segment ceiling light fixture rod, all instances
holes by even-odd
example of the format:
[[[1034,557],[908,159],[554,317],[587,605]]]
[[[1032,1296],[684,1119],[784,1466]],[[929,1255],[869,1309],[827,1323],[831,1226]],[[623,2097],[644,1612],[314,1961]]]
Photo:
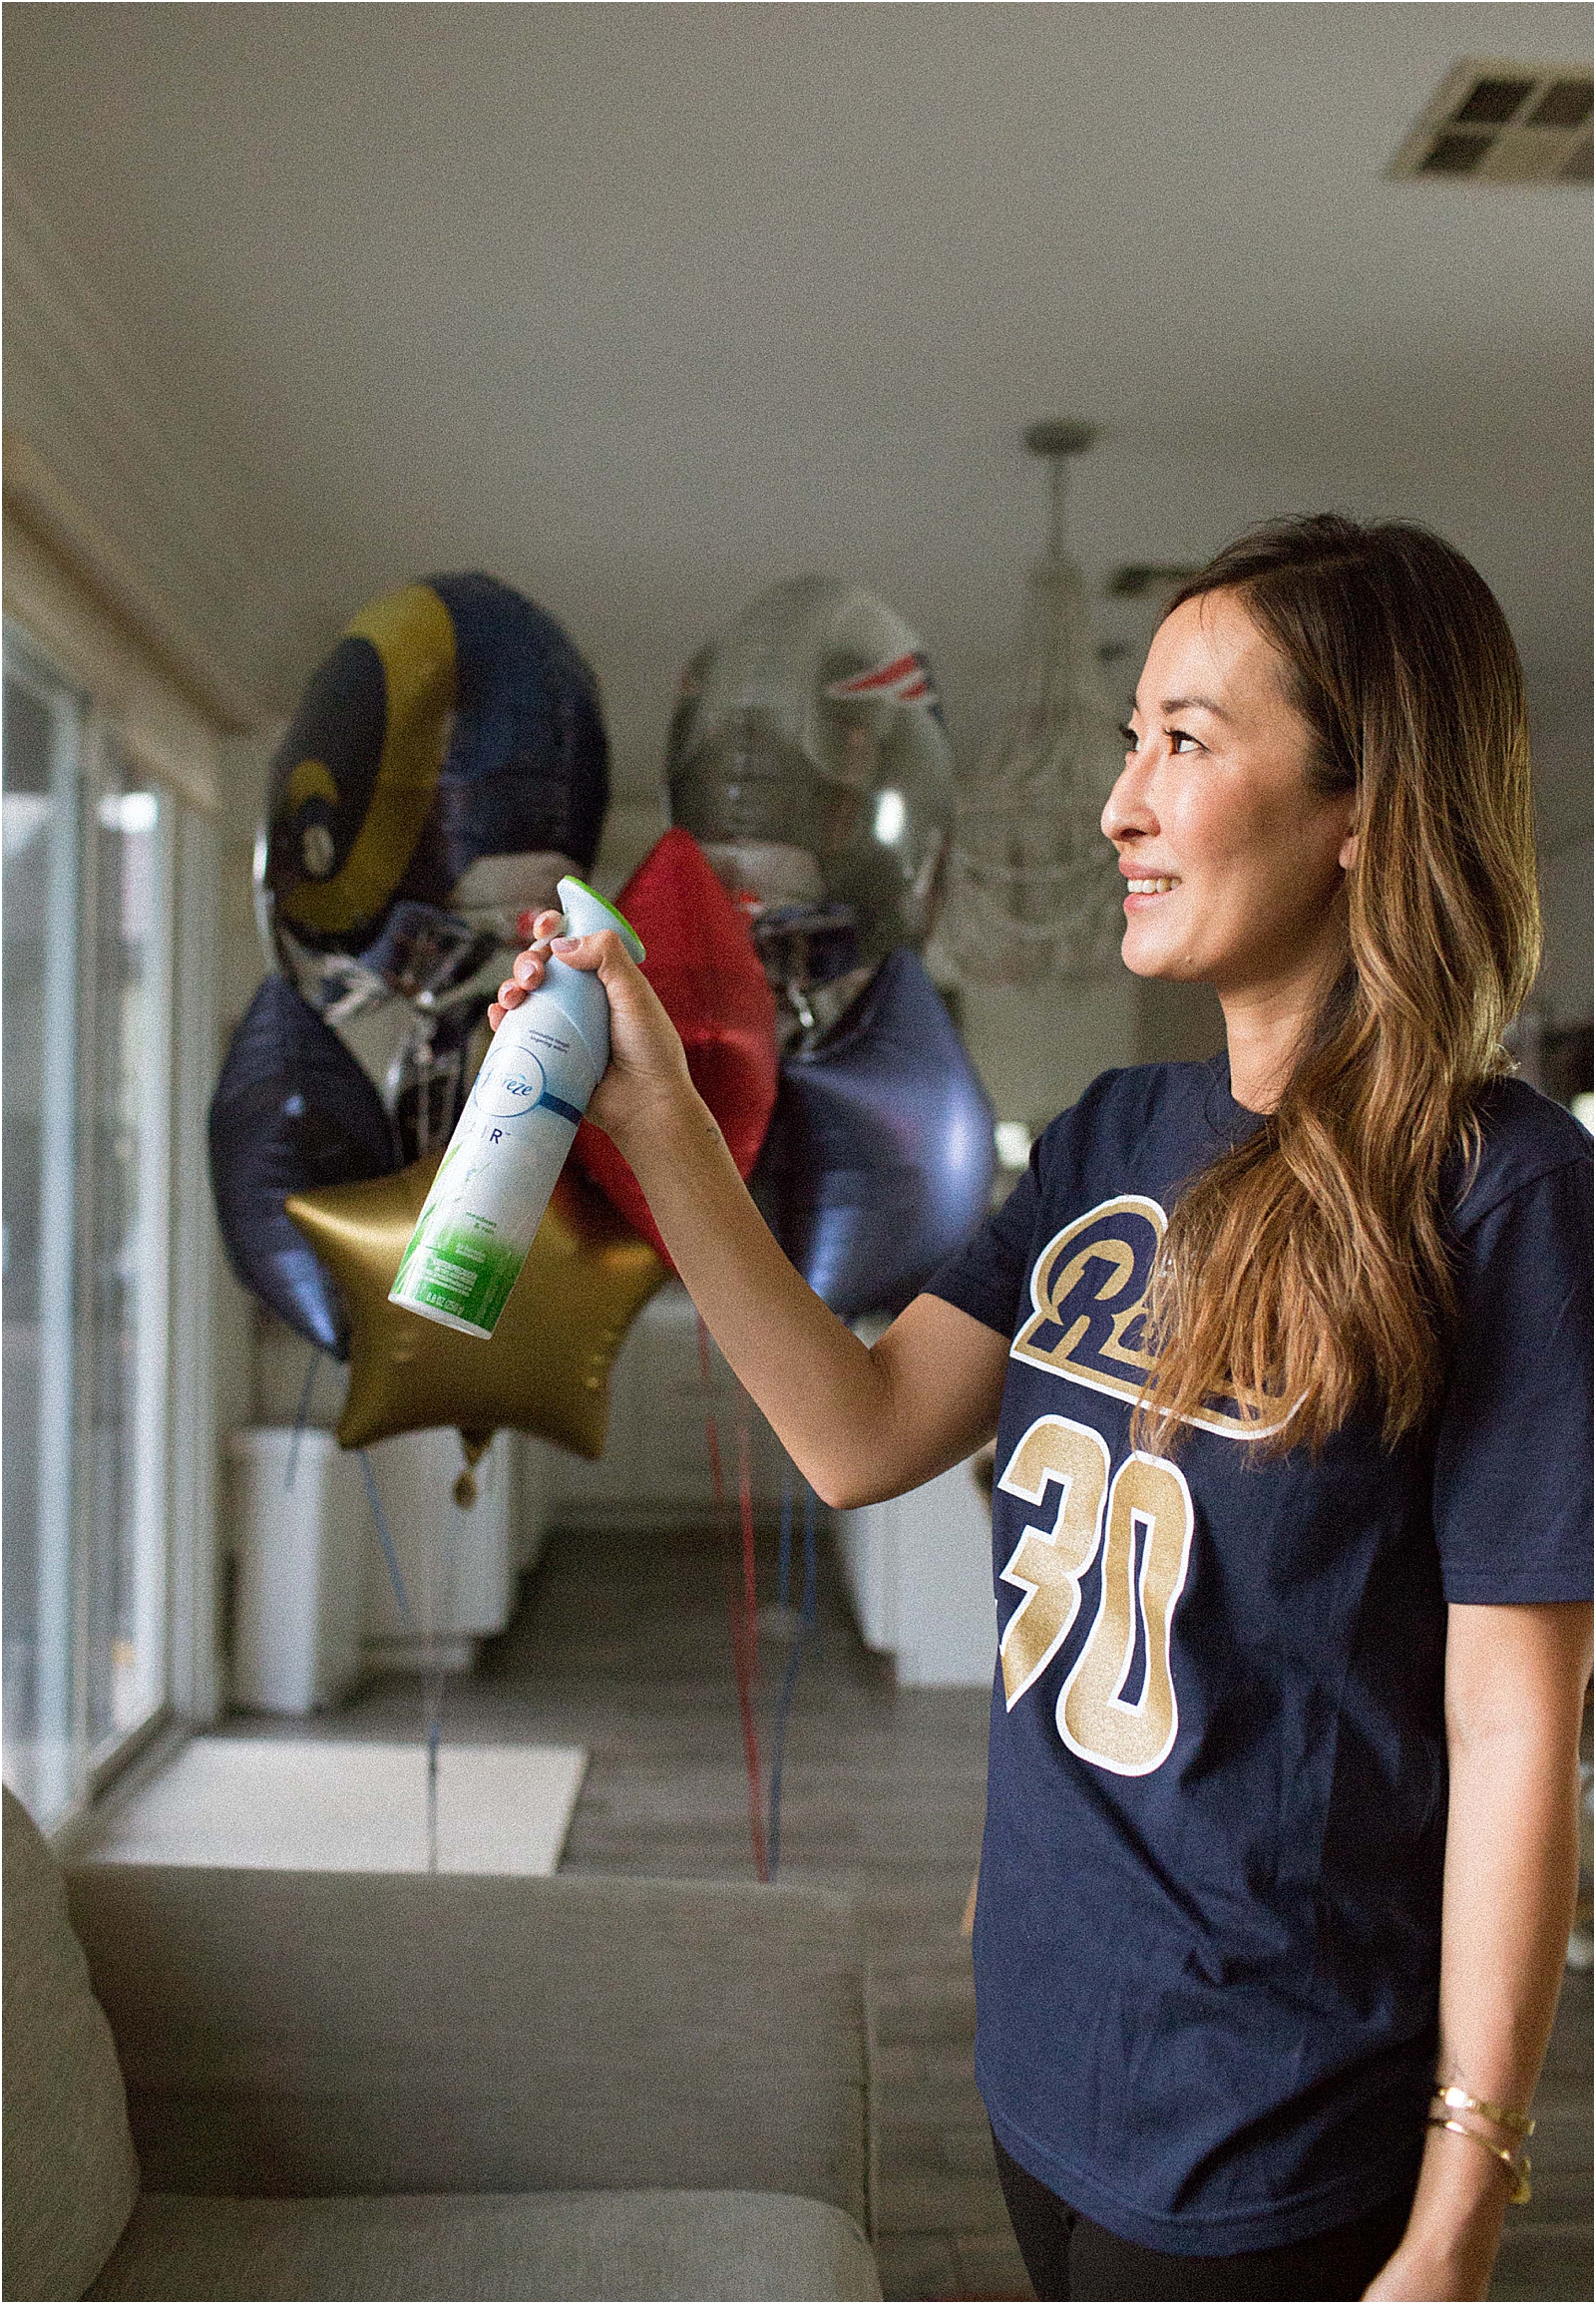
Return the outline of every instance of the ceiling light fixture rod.
[[[1092,447],[1097,435],[1095,426],[1079,420],[1052,418],[1036,421],[1027,428],[1024,439],[1027,450],[1048,463],[1049,505],[1048,559],[1057,563],[1063,555],[1066,461]]]

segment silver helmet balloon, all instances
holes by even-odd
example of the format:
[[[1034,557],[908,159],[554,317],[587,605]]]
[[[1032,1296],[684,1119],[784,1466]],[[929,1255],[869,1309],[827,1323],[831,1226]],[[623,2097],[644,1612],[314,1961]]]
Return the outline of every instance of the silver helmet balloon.
[[[860,586],[804,576],[762,593],[685,668],[667,747],[670,820],[694,835],[726,888],[747,912],[774,986],[785,999],[787,1035],[824,1030],[895,947],[923,948],[935,927],[954,803],[951,750],[934,673],[919,638],[885,601]]]

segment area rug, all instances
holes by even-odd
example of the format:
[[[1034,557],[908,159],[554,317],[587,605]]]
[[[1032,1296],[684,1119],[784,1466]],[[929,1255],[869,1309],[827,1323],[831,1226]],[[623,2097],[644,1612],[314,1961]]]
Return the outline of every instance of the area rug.
[[[320,1871],[425,1871],[434,1868],[429,1844],[426,1753],[422,1744],[310,1738],[244,1738],[197,1737],[116,1812],[86,1854],[92,1861]],[[436,1870],[452,1873],[550,1876],[558,1864],[587,1764],[584,1748],[532,1745],[445,1745],[439,1753]]]

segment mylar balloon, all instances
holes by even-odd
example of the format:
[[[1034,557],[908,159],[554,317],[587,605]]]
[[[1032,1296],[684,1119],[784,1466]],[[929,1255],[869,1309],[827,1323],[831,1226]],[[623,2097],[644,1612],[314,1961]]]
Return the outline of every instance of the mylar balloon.
[[[327,1274],[283,1210],[286,1196],[303,1189],[385,1175],[397,1165],[393,1136],[377,1092],[352,1055],[283,978],[273,974],[262,981],[232,1038],[210,1106],[208,1134],[212,1188],[222,1237],[237,1278],[306,1340],[343,1358],[347,1340],[337,1294]]]
[[[993,1108],[943,1002],[917,957],[904,950],[888,957],[860,1001],[825,1042],[784,1058],[778,1102],[754,1181],[754,1190],[781,1245],[818,1294],[845,1319],[870,1311],[901,1311],[935,1269],[979,1223],[987,1210],[995,1168]]]
[[[340,960],[372,954],[374,974],[381,966],[380,933],[393,905],[405,899],[460,915],[483,937],[513,938],[517,912],[545,900],[561,870],[590,870],[608,800],[607,749],[594,676],[560,626],[541,609],[489,576],[466,573],[409,584],[362,609],[312,678],[274,760],[259,883],[279,952],[319,1007],[345,990]]]
[[[776,1006],[744,918],[725,892],[694,840],[682,830],[668,830],[615,900],[647,948],[642,969],[682,1037],[691,1078],[719,1125],[740,1175],[749,1176],[765,1135],[777,1093]],[[631,1170],[605,1134],[585,1120],[577,1135],[573,1155],[586,1173],[662,1257],[667,1254]]]
[[[471,1441],[484,1440],[501,1426],[527,1430],[595,1459],[602,1450],[607,1420],[609,1368],[633,1318],[665,1278],[665,1266],[595,1190],[568,1170],[559,1181],[528,1257],[489,1342],[422,1319],[387,1298],[439,1162],[436,1158],[413,1164],[389,1178],[294,1195],[288,1213],[337,1280],[350,1320],[350,1381],[337,1436],[344,1447],[357,1448],[398,1433],[453,1424]]]
[[[884,601],[858,586],[807,576],[763,593],[686,666],[667,749],[671,819],[699,840],[728,889],[749,913],[763,947],[768,923],[792,945],[811,916],[824,941],[771,960],[771,973],[806,1030],[826,1020],[809,989],[851,977],[842,997],[849,997],[888,950],[923,946],[935,924],[942,863],[953,815],[951,751],[934,674],[917,636]]]

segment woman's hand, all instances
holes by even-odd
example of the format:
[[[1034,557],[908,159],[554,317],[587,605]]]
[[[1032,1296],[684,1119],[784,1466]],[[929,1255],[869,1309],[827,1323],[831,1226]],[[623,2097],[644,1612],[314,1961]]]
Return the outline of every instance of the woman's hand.
[[[624,1139],[694,1096],[682,1043],[666,1011],[612,930],[578,938],[551,935],[561,927],[562,915],[546,911],[533,921],[535,943],[518,956],[488,1014],[493,1030],[543,982],[551,950],[566,965],[598,974],[610,1004],[610,1062],[588,1107],[588,1117],[624,1147]]]

